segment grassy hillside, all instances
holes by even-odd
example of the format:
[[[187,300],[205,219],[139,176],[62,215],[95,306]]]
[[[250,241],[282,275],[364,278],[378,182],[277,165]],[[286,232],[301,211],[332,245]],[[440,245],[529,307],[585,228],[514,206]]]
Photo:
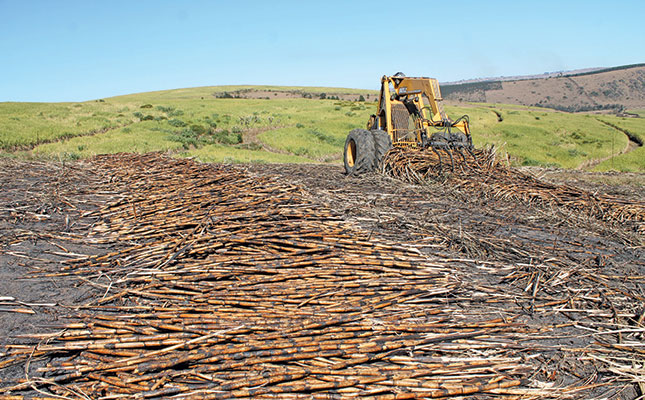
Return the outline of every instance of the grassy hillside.
[[[463,111],[470,113],[475,144],[479,146],[494,144],[504,150],[515,164],[526,165],[556,166],[567,168],[576,168],[587,165],[594,166],[596,160],[604,160],[620,154],[628,148],[629,140],[624,133],[602,122],[609,121],[616,125],[629,124],[635,134],[645,138],[645,120],[632,118],[620,118],[612,116],[597,116],[586,114],[574,114],[559,112],[549,112],[539,109],[508,105],[481,105],[470,110],[447,107],[453,114]],[[645,171],[645,166],[635,161],[635,163],[618,165],[625,171]]]
[[[129,112],[118,104],[95,102],[86,102],[84,103],[0,103],[0,148],[7,149],[14,147],[26,146],[81,135],[92,134],[132,123],[136,120]]]
[[[0,143],[3,153],[23,157],[80,158],[102,153],[128,152],[170,151],[179,156],[196,157],[204,161],[231,162],[341,162],[343,145],[347,134],[351,129],[363,127],[376,106],[374,101],[353,101],[320,98],[322,93],[341,93],[364,96],[371,100],[376,97],[374,91],[322,88],[226,86],[183,89],[127,95],[83,103],[0,103]],[[473,103],[465,106],[446,106],[448,114],[454,118],[469,113],[475,143],[478,147],[494,145],[516,165],[537,165],[573,168],[584,167],[602,170],[645,171],[642,147],[620,156],[629,147],[625,130],[638,137],[645,138],[645,119],[587,115],[547,111],[543,109],[510,105]],[[267,98],[221,98],[220,94],[226,92],[242,93],[246,90],[260,90],[274,95]]]

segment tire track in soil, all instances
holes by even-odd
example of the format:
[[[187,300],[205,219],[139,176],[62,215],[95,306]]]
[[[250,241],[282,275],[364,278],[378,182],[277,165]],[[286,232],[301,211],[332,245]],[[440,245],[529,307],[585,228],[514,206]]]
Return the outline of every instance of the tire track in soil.
[[[258,138],[259,134],[276,130],[296,125],[280,125],[276,126],[257,128],[253,128],[242,132],[242,144],[254,144],[261,147],[265,151],[272,153],[289,155],[293,154],[290,152],[272,147],[262,141]]]
[[[579,170],[589,169],[594,167],[605,161],[609,160],[615,157],[622,155],[627,154],[633,151],[637,148],[643,146],[643,140],[639,137],[628,131],[618,126],[600,119],[596,118],[597,121],[607,126],[624,134],[628,138],[628,142],[624,149],[617,153],[604,158],[588,160],[580,164],[576,169]]]
[[[113,127],[102,128],[89,131],[78,134],[69,134],[58,137],[57,138],[49,139],[38,140],[34,143],[32,143],[5,147],[1,149],[8,152],[13,153],[20,151],[32,151],[36,147],[45,144],[60,142],[70,139],[80,137],[94,136],[95,135],[109,132],[110,131],[127,127],[138,122],[131,122],[131,123],[120,125]]]

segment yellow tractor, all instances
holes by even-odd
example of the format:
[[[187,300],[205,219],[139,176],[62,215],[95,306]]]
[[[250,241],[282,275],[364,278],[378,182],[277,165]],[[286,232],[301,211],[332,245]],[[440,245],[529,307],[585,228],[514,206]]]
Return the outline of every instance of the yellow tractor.
[[[471,152],[472,146],[468,115],[465,115],[454,121],[448,118],[443,109],[439,85],[436,79],[421,77],[407,77],[400,72],[392,76],[382,76],[378,105],[378,113],[371,116],[367,124],[367,129],[353,129],[347,137],[344,152],[344,165],[347,173],[355,175],[378,168],[384,156],[392,146],[428,148],[438,153],[443,152],[448,154],[452,160],[451,151],[464,149]]]

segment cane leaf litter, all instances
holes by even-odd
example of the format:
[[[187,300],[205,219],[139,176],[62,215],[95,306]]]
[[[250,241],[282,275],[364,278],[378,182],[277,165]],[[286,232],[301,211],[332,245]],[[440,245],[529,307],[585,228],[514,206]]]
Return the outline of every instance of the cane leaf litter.
[[[85,297],[36,303],[22,301],[20,294],[1,297],[3,313],[27,319],[49,312],[53,317],[2,344],[0,358],[2,394],[33,398],[363,398],[386,399],[453,397],[488,398],[634,398],[643,393],[644,273],[642,240],[645,206],[639,193],[630,200],[545,181],[503,165],[489,152],[475,152],[459,171],[431,151],[393,151],[387,154],[381,173],[359,178],[343,175],[338,166],[239,166],[202,164],[192,160],[176,160],[158,153],[105,155],[63,165],[3,160],[4,190],[2,260],[35,280],[47,280],[89,291]]]

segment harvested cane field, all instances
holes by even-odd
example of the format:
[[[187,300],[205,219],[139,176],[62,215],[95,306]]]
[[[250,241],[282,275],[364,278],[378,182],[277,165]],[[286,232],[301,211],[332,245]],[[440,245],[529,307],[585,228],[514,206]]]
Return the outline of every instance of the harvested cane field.
[[[128,399],[283,398],[371,398],[375,399],[450,398],[580,399],[599,398],[635,399],[645,394],[645,253],[643,249],[644,200],[642,193],[627,186],[612,194],[541,179],[498,164],[490,153],[474,153],[470,162],[454,167],[433,152],[390,152],[382,173],[358,177],[345,176],[341,167],[326,165],[211,165],[159,155],[109,154],[65,165],[1,160],[0,241],[0,394],[10,398]]]

